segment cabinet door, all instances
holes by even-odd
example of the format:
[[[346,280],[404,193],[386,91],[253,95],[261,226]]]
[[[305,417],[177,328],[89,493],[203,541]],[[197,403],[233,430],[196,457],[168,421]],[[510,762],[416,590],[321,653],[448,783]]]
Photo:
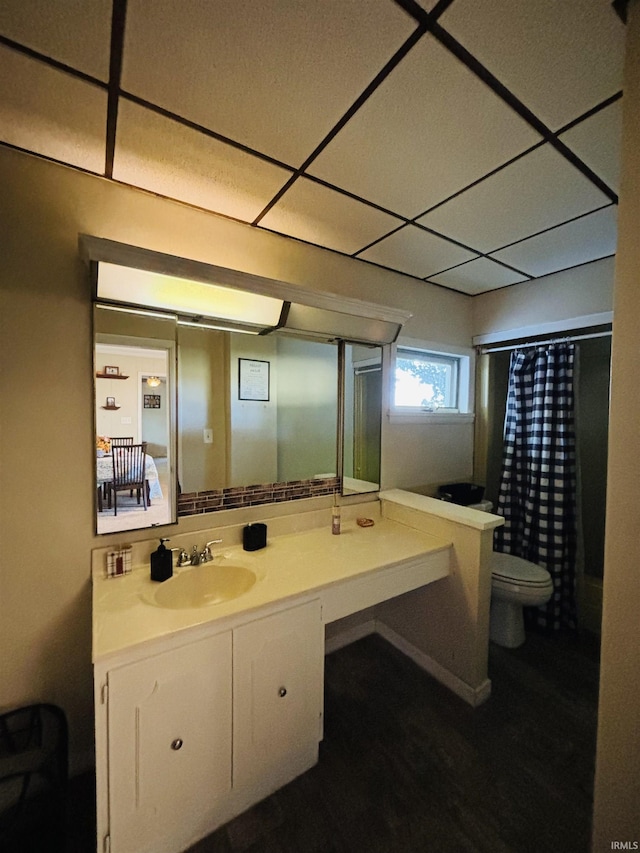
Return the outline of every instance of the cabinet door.
[[[323,636],[319,601],[315,600],[249,623],[234,631],[234,787],[252,789],[259,796],[265,796],[317,763],[323,681]]]
[[[109,672],[108,724],[110,832],[112,853],[141,853],[145,851],[184,849],[192,840],[207,832],[217,799],[229,792],[231,785],[231,713],[232,692],[231,633],[227,632]]]

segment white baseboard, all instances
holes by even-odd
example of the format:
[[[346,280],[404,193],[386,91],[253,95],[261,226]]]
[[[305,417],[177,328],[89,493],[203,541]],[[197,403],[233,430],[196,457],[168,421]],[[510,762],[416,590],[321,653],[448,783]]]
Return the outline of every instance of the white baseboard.
[[[372,619],[342,631],[325,641],[325,654],[330,654],[360,639],[376,632],[438,681],[473,707],[477,707],[489,698],[491,691],[491,682],[488,678],[477,688],[472,687],[398,634],[384,623],[376,619]]]
[[[410,643],[383,622],[376,620],[376,632],[446,687],[472,706],[477,707],[489,698],[491,691],[491,681],[487,678],[478,688],[473,688],[428,655]]]
[[[325,641],[325,655],[336,651],[376,631],[376,622],[373,618],[356,626],[344,630]]]

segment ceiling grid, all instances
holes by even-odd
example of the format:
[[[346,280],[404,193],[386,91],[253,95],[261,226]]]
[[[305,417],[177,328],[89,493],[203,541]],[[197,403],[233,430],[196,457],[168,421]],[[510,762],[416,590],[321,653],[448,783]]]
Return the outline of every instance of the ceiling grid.
[[[0,7],[0,144],[161,195],[443,287],[475,295],[595,261],[615,254],[624,26],[608,0],[537,0],[516,4],[509,0],[329,0],[300,2],[236,0],[58,0],[4,0]]]

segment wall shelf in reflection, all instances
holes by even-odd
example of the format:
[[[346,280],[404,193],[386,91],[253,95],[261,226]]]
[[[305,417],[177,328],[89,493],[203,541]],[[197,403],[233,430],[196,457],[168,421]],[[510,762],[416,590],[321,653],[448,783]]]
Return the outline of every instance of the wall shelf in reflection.
[[[120,374],[108,374],[97,372],[96,375],[97,378],[111,379],[124,380],[128,379],[130,377]]]
[[[111,406],[103,406],[100,408],[107,410],[118,410],[122,407],[114,405],[113,406],[109,405]]]

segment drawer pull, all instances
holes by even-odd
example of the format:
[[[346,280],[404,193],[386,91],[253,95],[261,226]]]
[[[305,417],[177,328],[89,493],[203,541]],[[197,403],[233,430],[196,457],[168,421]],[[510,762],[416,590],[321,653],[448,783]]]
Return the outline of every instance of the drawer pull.
[[[174,739],[171,744],[171,749],[176,751],[181,749],[181,748],[183,744],[183,740],[179,738]]]
[[[278,694],[280,698],[284,698],[287,694],[287,691],[285,687],[281,687],[278,692]]]

